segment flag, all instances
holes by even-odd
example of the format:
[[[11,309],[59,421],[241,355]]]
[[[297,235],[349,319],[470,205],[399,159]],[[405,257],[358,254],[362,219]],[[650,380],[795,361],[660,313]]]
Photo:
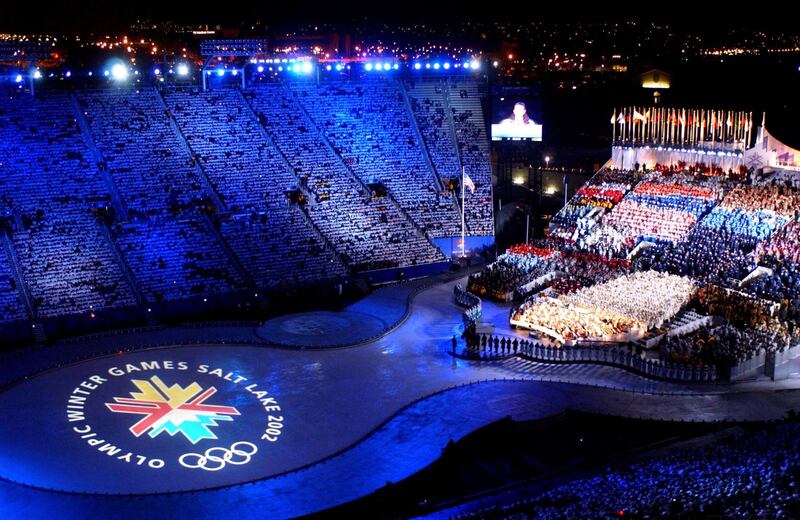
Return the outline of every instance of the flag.
[[[633,113],[633,117],[634,121],[645,121],[646,119],[644,115],[640,113],[635,109],[634,109]]]
[[[468,174],[464,173],[463,177],[464,187],[469,190],[471,194],[474,194],[476,190],[476,187],[474,183]]]
[[[621,111],[619,115],[617,118],[617,123],[621,124],[625,123],[625,117]]]

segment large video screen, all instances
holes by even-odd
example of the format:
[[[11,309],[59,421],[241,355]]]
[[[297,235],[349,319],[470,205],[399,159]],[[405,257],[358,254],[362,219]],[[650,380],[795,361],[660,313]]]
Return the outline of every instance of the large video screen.
[[[513,140],[542,141],[543,132],[541,102],[537,91],[526,87],[502,87],[497,89],[493,96],[491,135],[492,141]]]

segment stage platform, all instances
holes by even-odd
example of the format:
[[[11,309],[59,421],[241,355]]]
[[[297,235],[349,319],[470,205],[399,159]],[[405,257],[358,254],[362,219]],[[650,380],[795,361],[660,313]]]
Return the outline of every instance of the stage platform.
[[[386,333],[401,322],[406,315],[411,296],[428,282],[422,279],[379,289],[358,302],[339,312],[329,311],[319,311],[294,314],[277,317],[266,322],[256,330],[256,334],[268,343],[285,347],[302,348],[331,348],[356,345],[378,337]]]

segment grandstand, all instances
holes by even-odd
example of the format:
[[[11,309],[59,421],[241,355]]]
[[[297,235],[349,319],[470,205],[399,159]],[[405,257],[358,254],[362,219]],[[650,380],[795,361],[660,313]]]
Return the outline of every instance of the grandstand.
[[[464,167],[478,188],[466,200],[466,223],[468,236],[493,235],[490,163],[480,98],[485,90],[474,81],[437,80],[415,85],[390,77],[312,80],[260,80],[245,88],[230,86],[206,90],[191,86],[81,88],[71,92],[43,90],[32,96],[19,93],[5,97],[0,105],[0,205],[3,215],[2,322],[61,319],[62,326],[74,315],[92,316],[113,309],[148,310],[179,301],[202,301],[214,295],[234,305],[242,292],[337,282],[353,274],[414,268],[444,263],[448,256],[434,241],[461,235],[461,203],[451,183]],[[461,101],[451,103],[454,91]]]

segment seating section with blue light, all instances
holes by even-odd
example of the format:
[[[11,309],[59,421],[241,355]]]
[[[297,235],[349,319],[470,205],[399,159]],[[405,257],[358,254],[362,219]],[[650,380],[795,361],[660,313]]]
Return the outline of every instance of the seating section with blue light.
[[[35,98],[23,93],[18,93],[4,99],[0,107],[0,211],[9,213],[13,211],[31,216],[37,213],[48,218],[61,218],[87,215],[89,208],[108,205],[110,199],[96,166],[90,157],[68,97],[65,93],[54,92]]]
[[[476,190],[474,194],[466,193],[465,218],[471,235],[494,235],[494,227],[492,189],[492,176],[489,146],[481,101],[485,96],[481,89],[482,85],[474,81],[457,80],[453,78],[448,78],[449,89],[447,97],[452,114],[453,123],[461,160],[467,174],[475,184]]]
[[[301,208],[290,206],[286,192],[298,187],[298,179],[280,156],[279,152],[265,135],[260,123],[239,90],[231,88],[217,89],[205,92],[195,88],[174,89],[165,93],[166,102],[190,148],[227,207],[236,217],[223,223],[221,229],[226,241],[259,286],[268,288],[278,285],[286,285],[293,280],[305,283],[340,277],[345,269],[334,254],[323,247],[307,219],[300,214]]]
[[[307,188],[314,198],[313,203],[308,206],[309,215],[316,226],[356,270],[386,267],[400,267],[440,261],[445,257],[384,197],[370,197],[362,184],[358,182],[320,134],[315,122],[307,117],[304,107],[286,85],[278,83],[263,83],[248,90],[246,94],[270,135],[296,172],[302,187]],[[314,94],[316,90],[309,87],[307,91],[306,97]]]
[[[240,215],[220,221],[220,233],[259,287],[270,288],[282,287],[286,288],[312,284],[316,282],[341,278],[347,275],[347,270],[332,251],[327,250],[323,244],[310,232],[300,234],[307,226],[299,208],[287,209],[278,216],[274,210],[268,212]]]
[[[258,121],[246,104],[239,91],[233,88],[222,88],[204,92],[196,88],[174,89],[164,92],[164,97],[170,112],[174,117],[190,148],[229,211],[234,213],[263,209],[267,207],[287,205],[285,192],[297,186],[297,180],[281,160],[279,154],[264,137]]]
[[[89,214],[85,221],[36,221],[26,230],[14,234],[15,249],[32,297],[34,306],[40,319],[77,313],[88,313],[110,308],[136,305],[137,300],[114,256],[107,238],[101,231],[99,222],[94,222]]]
[[[0,157],[13,157],[14,161],[4,162],[0,179],[0,198],[5,213],[18,216],[11,232],[20,270],[30,291],[33,306],[40,318],[95,311],[104,308],[129,306],[136,303],[135,297],[114,257],[111,244],[99,228],[100,224],[91,209],[108,206],[110,198],[81,134],[71,102],[65,93],[53,92],[36,98],[26,95],[13,96],[0,105]],[[2,318],[19,317],[19,313],[12,312]]]
[[[432,237],[452,236],[459,233],[460,217],[449,194],[445,193],[425,159],[424,150],[412,128],[413,122],[403,99],[402,86],[394,79],[377,77],[356,82],[340,80],[319,82],[298,81],[289,83],[313,120],[351,170],[365,183],[379,182],[386,186],[390,194],[417,225]]]
[[[27,313],[19,295],[19,289],[16,281],[12,274],[11,263],[4,249],[0,246],[0,322],[7,321],[21,320],[27,318]]]
[[[245,282],[206,223],[201,218],[195,217],[165,215],[149,219],[118,224],[114,229],[115,240],[127,264],[135,274],[137,285],[148,301],[157,303],[201,296],[228,293],[245,287]]]
[[[169,115],[159,94],[154,88],[133,89],[121,87],[94,91],[82,91],[77,94],[80,105],[89,124],[95,142],[102,154],[108,169],[132,216],[156,215],[167,209],[186,207],[207,196],[192,164],[192,159],[169,123]]]
[[[100,311],[235,293],[243,289],[282,288],[337,280],[353,272],[422,265],[446,260],[431,239],[460,234],[460,215],[454,196],[443,188],[442,179],[460,175],[459,147],[478,190],[466,201],[469,234],[491,234],[491,177],[477,85],[467,80],[462,86],[474,98],[451,110],[448,100],[452,86],[444,79],[418,89],[391,77],[315,82],[300,76],[280,81],[265,79],[242,91],[235,85],[203,91],[194,86],[157,88],[117,84],[110,88],[76,90],[73,94],[53,89],[36,94],[13,93],[0,99],[0,209],[4,234],[0,262],[0,321],[94,315]]]

